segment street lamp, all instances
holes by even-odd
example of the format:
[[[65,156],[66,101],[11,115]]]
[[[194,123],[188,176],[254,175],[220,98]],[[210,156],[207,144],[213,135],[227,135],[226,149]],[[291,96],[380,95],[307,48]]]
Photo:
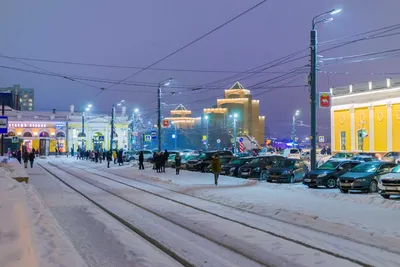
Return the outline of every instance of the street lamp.
[[[162,81],[158,84],[158,119],[157,123],[158,133],[158,150],[161,151],[161,146],[162,142],[161,137],[161,92],[162,87],[166,87],[170,85],[172,80],[172,78],[169,78],[169,79]]]
[[[292,123],[292,145],[293,149],[295,147],[296,131],[296,116],[297,118],[300,114],[300,111],[298,110],[297,109],[294,115],[293,114]]]
[[[111,130],[110,143],[110,151],[114,150],[113,149],[114,133],[114,124],[115,110],[115,106],[121,106],[125,101],[126,100],[121,100],[121,101],[113,103],[112,108],[111,126]]]
[[[129,146],[132,151],[134,148],[134,143],[133,145],[134,141],[136,145],[136,136],[133,135],[135,131],[137,116],[139,112],[139,109],[137,108],[136,107],[133,111],[132,115],[131,124],[131,129],[130,127],[131,132],[129,138]]]
[[[89,112],[92,107],[92,104],[88,104],[84,109],[85,110],[82,113],[82,123],[81,138],[82,138],[81,143],[81,148],[82,150],[86,150],[84,146],[85,138],[86,137],[84,131],[85,129],[84,128],[85,112]]]
[[[237,135],[236,123],[237,121],[238,115],[237,113],[233,113],[235,114],[229,116],[232,118],[233,118],[233,124],[234,136],[233,149],[233,153],[236,153],[236,149]]]
[[[208,151],[209,143],[209,117],[210,116],[206,115],[204,117],[206,125],[206,151]]]
[[[177,147],[177,126],[175,122],[170,123],[173,125],[174,125],[175,131],[173,135],[172,134],[172,138],[174,139],[174,148],[176,151]]]
[[[334,9],[327,12],[325,12],[319,15],[314,17],[312,21],[312,29],[310,34],[311,42],[311,74],[310,72],[311,92],[310,100],[311,108],[311,137],[310,135],[311,143],[311,170],[316,170],[316,152],[317,120],[317,32],[315,28],[316,24],[332,21],[332,18],[316,20],[327,15],[333,15],[341,12],[341,9]]]

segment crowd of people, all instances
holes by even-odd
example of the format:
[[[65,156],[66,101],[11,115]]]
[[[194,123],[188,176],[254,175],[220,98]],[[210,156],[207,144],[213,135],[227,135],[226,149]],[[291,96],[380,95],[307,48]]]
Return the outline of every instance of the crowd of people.
[[[40,155],[39,154],[39,151],[36,151],[33,147],[33,149],[29,151],[25,148],[24,147],[21,151],[20,149],[13,152],[12,153],[10,149],[8,149],[7,155],[10,160],[11,157],[16,159],[20,164],[24,163],[24,168],[28,168],[28,162],[30,166],[32,169],[36,156]]]
[[[114,151],[108,150],[99,149],[97,150],[86,150],[79,148],[77,150],[77,159],[85,160],[89,160],[92,162],[101,164],[103,161],[107,161],[107,168],[110,168],[110,162],[114,162],[114,164],[118,164],[119,166],[123,165],[123,149],[117,150],[112,150]],[[71,151],[71,155],[73,156],[73,151]]]

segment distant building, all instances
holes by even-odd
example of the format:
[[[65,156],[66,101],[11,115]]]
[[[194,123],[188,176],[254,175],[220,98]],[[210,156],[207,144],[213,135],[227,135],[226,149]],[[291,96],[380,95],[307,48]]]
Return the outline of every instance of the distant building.
[[[238,81],[229,89],[225,90],[224,99],[217,99],[217,105],[212,108],[204,108],[204,114],[208,116],[209,126],[220,127],[233,124],[233,119],[229,116],[236,113],[238,116],[236,124],[238,136],[252,136],[260,144],[264,144],[265,120],[265,116],[259,116],[259,100],[253,100],[249,89],[245,89]]]
[[[188,129],[189,128],[194,128],[197,124],[197,126],[201,124],[201,118],[199,117],[196,118],[192,117],[192,113],[191,111],[186,109],[181,103],[180,105],[178,105],[176,109],[170,111],[171,115],[171,117],[165,118],[171,122],[171,124],[175,124],[177,128],[184,128]]]
[[[12,101],[13,102],[6,106],[8,106],[12,108],[12,109],[25,111],[33,111],[34,109],[34,89],[28,88],[21,88],[20,85],[15,85],[12,87],[0,88],[0,93],[8,93],[12,94]]]

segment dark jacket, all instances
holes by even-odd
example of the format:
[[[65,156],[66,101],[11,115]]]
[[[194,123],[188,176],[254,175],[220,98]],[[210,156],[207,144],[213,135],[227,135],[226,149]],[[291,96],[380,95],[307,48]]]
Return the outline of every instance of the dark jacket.
[[[35,154],[32,150],[29,154],[29,161],[32,161],[33,162],[35,158]]]
[[[112,152],[110,149],[107,153],[107,159],[108,161],[112,161]]]
[[[118,151],[117,157],[118,161],[118,163],[123,163],[123,159],[122,154],[123,154],[123,150],[119,150],[121,151]]]
[[[164,156],[164,160],[167,161],[169,157],[169,152],[166,150],[165,149]]]
[[[22,157],[24,162],[28,162],[29,160],[29,153],[26,151],[24,152]]]
[[[138,157],[139,162],[143,163],[144,159],[143,151],[141,151],[139,155],[139,159]]]
[[[219,157],[220,156],[215,156],[212,161],[212,169],[213,173],[220,173],[221,171],[221,161]]]
[[[181,165],[181,158],[178,153],[177,156],[175,158],[175,164],[176,168],[179,168]]]

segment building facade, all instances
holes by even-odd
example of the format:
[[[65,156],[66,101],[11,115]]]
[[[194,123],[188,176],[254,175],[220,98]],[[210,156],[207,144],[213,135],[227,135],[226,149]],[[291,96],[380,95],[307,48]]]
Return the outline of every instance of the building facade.
[[[250,90],[246,89],[237,81],[230,89],[225,90],[224,98],[220,99],[217,99],[217,105],[212,108],[204,108],[204,114],[209,116],[209,124],[216,127],[220,126],[233,124],[233,120],[229,115],[237,114],[236,124],[238,135],[246,135],[254,137],[259,144],[264,144],[265,122],[265,117],[259,115],[259,100],[253,100]]]
[[[32,111],[34,111],[35,98],[34,95],[34,89],[28,88],[21,88],[20,85],[15,85],[12,87],[0,88],[0,93],[11,93],[12,95],[12,103],[7,105],[8,106],[15,110]]]
[[[400,151],[400,81],[393,80],[389,78],[383,81],[373,82],[369,82],[364,84],[350,85],[347,87],[335,88],[331,88],[332,97],[331,118],[332,125],[331,132],[331,138],[332,150],[337,152],[341,151],[385,153],[389,151]]]
[[[53,154],[57,152],[64,153],[72,151],[76,152],[78,148],[83,146],[86,150],[103,149],[107,150],[110,149],[111,131],[110,125],[111,119],[111,115],[91,114],[86,114],[74,111],[74,106],[71,105],[70,112],[58,112],[55,110],[48,112],[17,111],[7,107],[4,114],[8,117],[8,134],[6,138],[5,152],[9,148],[13,150],[22,149],[32,150],[33,149],[38,150],[40,154],[45,156]],[[114,143],[113,148],[128,148],[128,117],[123,108],[123,112],[115,114],[115,124]],[[19,143],[12,143],[13,137],[17,137]]]
[[[190,129],[195,127],[201,125],[201,117],[192,117],[192,113],[191,110],[187,110],[182,104],[180,104],[175,109],[170,111],[171,115],[170,117],[164,118],[168,120],[179,129]]]

